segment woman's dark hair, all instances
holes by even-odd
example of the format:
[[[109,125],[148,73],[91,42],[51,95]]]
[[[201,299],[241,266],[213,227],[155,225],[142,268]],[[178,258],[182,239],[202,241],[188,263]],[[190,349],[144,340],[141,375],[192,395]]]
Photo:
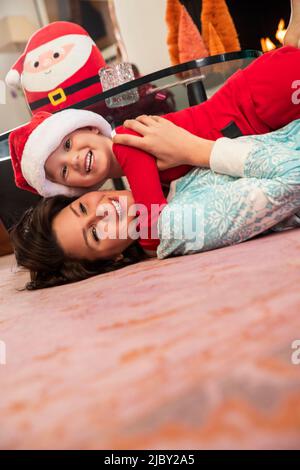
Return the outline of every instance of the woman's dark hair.
[[[18,266],[24,267],[30,271],[31,281],[26,284],[26,289],[32,290],[56,286],[85,279],[95,275],[116,270],[139,261],[146,258],[145,254],[136,241],[123,252],[123,259],[119,261],[107,260],[101,260],[91,261],[71,258],[66,256],[56,239],[55,235],[52,229],[52,222],[56,215],[64,208],[77,198],[67,198],[64,196],[56,196],[51,198],[41,200],[37,206],[26,211],[19,222],[10,230],[10,237],[13,245]]]

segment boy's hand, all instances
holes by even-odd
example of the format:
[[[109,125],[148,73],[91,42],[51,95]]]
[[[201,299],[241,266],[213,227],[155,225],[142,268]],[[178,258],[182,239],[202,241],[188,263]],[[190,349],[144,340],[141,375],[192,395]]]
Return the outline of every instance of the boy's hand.
[[[157,165],[160,171],[183,164],[193,164],[190,159],[195,145],[195,139],[199,139],[192,134],[169,121],[158,116],[152,116],[142,115],[133,120],[126,120],[122,126],[135,131],[141,135],[141,137],[127,134],[118,134],[113,137],[114,144],[121,144],[136,147],[153,155],[157,158]]]

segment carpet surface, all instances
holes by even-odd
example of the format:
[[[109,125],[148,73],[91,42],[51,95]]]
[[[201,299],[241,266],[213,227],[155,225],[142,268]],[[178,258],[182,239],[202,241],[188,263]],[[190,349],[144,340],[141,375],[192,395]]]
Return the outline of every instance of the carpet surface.
[[[161,261],[151,260],[124,269],[75,284],[34,292],[19,291],[29,276],[23,272],[15,272],[13,256],[0,258],[0,339],[6,347],[6,365],[0,365],[0,449],[187,449],[300,448],[300,365],[294,364],[292,343],[300,337],[300,230],[295,230],[263,237],[235,246],[195,255]]]

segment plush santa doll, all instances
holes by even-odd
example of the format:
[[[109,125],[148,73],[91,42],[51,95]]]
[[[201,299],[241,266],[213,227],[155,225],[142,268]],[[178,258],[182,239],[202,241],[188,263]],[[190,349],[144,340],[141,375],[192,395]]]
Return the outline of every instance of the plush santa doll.
[[[45,111],[53,113],[82,101],[98,94],[102,91],[98,73],[100,69],[106,65],[101,53],[88,33],[79,25],[68,22],[54,22],[38,30],[29,40],[24,52],[8,73],[6,77],[6,85],[14,87],[22,85],[27,102],[33,114],[39,111]]]

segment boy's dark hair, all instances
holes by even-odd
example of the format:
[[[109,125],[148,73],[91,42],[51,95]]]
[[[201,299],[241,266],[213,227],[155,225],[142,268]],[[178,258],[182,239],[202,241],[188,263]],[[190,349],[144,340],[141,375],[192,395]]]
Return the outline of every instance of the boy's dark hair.
[[[18,266],[24,267],[30,271],[31,281],[26,284],[26,289],[32,290],[56,286],[85,279],[98,274],[112,271],[137,262],[146,258],[145,254],[136,241],[123,252],[124,257],[121,261],[105,260],[88,261],[88,260],[73,259],[65,255],[62,249],[59,245],[52,229],[52,222],[56,215],[64,208],[77,198],[67,198],[64,196],[56,196],[51,198],[41,200],[36,207],[28,209],[24,214],[21,219],[10,231],[10,237],[13,245]]]

